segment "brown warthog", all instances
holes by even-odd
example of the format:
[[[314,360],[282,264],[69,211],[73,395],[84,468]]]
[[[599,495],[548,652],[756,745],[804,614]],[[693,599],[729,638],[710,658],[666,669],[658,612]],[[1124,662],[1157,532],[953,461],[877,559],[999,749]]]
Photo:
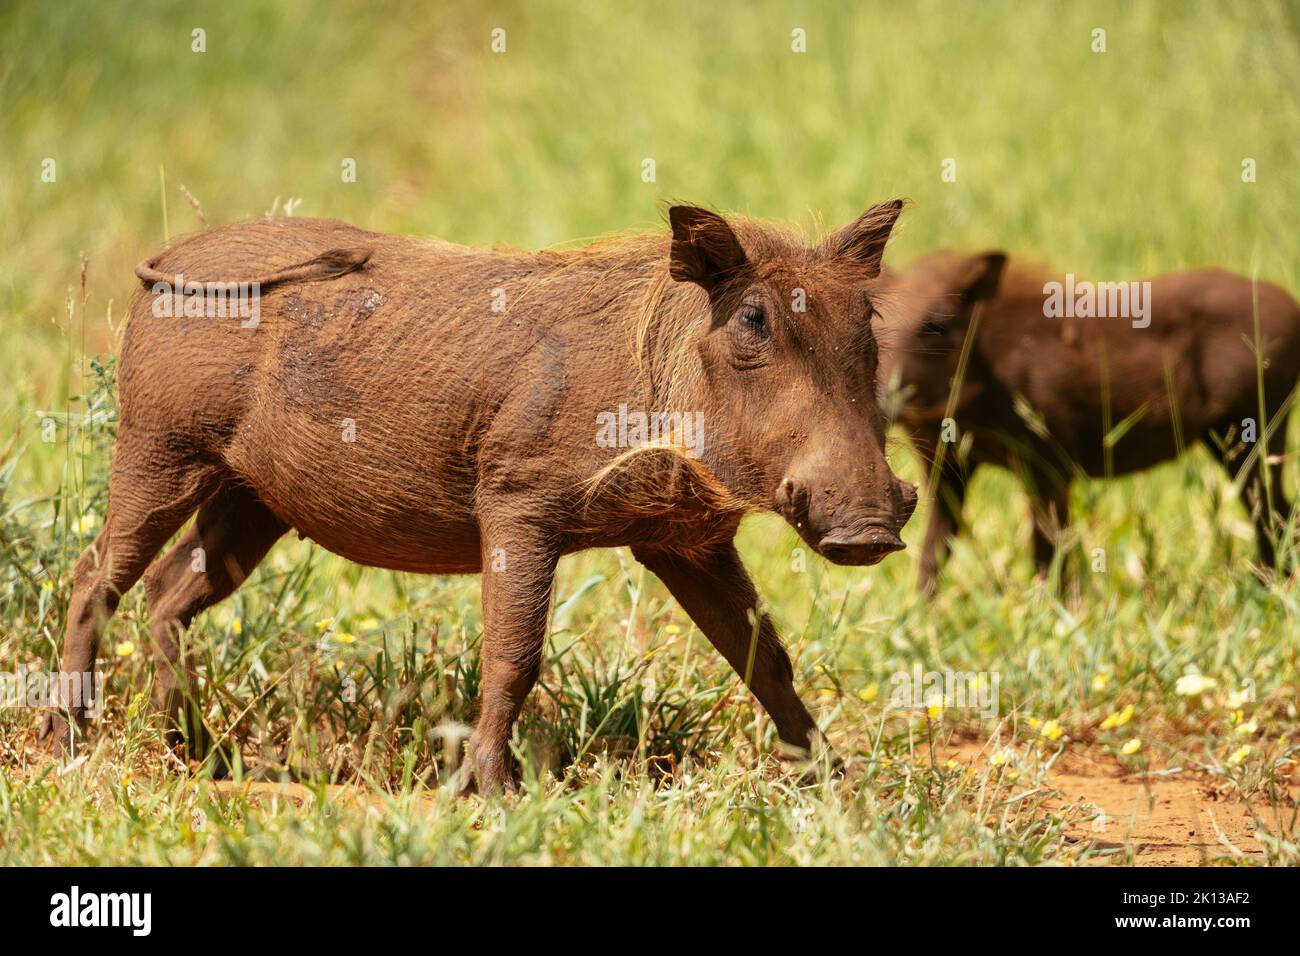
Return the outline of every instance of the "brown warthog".
[[[745,512],[771,508],[785,517],[815,551],[838,564],[869,565],[904,547],[898,533],[915,506],[915,488],[895,478],[884,457],[884,423],[875,403],[874,289],[885,245],[902,203],[879,204],[813,248],[778,229],[684,205],[670,209],[671,234],[611,239],[574,252],[487,250],[364,231],[339,222],[284,219],[236,224],[182,240],[137,270],[147,285],[134,299],[120,362],[121,416],[104,529],[77,564],[62,660],[67,675],[92,671],[103,619],[143,575],[156,657],[155,702],[174,720],[189,674],[178,652],[179,635],[197,613],[231,593],[289,528],[360,564],[425,573],[482,573],[482,708],[468,752],[483,790],[512,784],[508,738],[541,662],[554,572],[560,556],[588,548],[626,546],[659,577],[767,709],[783,742],[807,751],[818,729],[793,689],[791,664],[735,550],[733,538]],[[44,728],[61,746],[71,743],[84,715],[66,703]],[[250,303],[222,284],[262,276]],[[162,558],[155,554],[196,510],[196,522]],[[204,315],[203,301],[216,298],[228,317]],[[203,574],[190,570],[197,548],[205,557]]]
[[[1274,541],[1291,509],[1281,483],[1286,414],[1300,370],[1300,307],[1284,290],[1212,268],[1163,275],[1144,283],[1076,283],[1072,275],[1055,279],[1032,267],[1009,267],[1001,251],[972,255],[943,250],[923,257],[906,272],[884,276],[881,381],[894,389],[898,417],[932,471],[936,455],[942,458],[919,569],[919,587],[932,590],[942,550],[957,531],[966,485],[979,464],[995,463],[1012,469],[1025,482],[1032,501],[1035,556],[1040,572],[1049,566],[1068,513],[1068,485],[1075,475],[1108,476],[1134,472],[1178,455],[1187,443],[1202,440],[1234,475],[1242,467],[1262,563],[1276,564]],[[968,333],[977,310],[977,326],[970,342]],[[1264,468],[1249,452],[1265,455]]]

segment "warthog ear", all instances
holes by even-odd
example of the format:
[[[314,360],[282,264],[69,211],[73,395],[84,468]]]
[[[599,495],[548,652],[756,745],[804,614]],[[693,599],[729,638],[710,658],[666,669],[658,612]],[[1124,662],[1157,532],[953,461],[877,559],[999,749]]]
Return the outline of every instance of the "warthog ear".
[[[993,298],[996,294],[1006,261],[1006,254],[1000,251],[989,251],[971,257],[965,267],[958,284],[967,299],[973,300]]]
[[[904,205],[903,199],[895,199],[872,206],[854,221],[828,236],[822,243],[822,248],[829,256],[859,260],[865,267],[870,278],[879,274],[884,250],[895,223]]]
[[[708,291],[747,262],[745,253],[729,224],[720,215],[698,207],[677,205],[670,208],[669,216],[673,237],[670,252],[670,275],[677,281],[695,282]]]

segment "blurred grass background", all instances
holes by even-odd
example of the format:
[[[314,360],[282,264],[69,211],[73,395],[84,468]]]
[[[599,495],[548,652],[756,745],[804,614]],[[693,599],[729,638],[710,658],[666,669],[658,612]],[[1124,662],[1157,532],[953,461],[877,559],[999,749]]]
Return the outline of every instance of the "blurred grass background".
[[[630,227],[658,228],[667,198],[831,228],[888,196],[914,199],[887,259],[896,266],[935,246],[1001,247],[1082,275],[1118,280],[1191,265],[1217,264],[1299,289],[1300,7],[1293,3],[747,3],[226,3],[205,8],[151,0],[130,5],[10,2],[0,7],[0,460],[5,492],[0,666],[54,661],[68,570],[101,514],[109,435],[60,428],[58,442],[40,440],[44,411],[82,411],[92,356],[108,356],[141,259],[200,224],[182,184],[213,224],[284,210],[471,244],[555,245]],[[981,474],[967,508],[975,534],[958,545],[940,597],[928,607],[911,594],[914,548],[868,572],[822,567],[791,573],[795,534],[774,518],[756,518],[743,530],[741,548],[793,644],[800,685],[841,750],[871,757],[872,775],[847,811],[830,797],[785,808],[823,822],[812,862],[1033,862],[1065,852],[1059,830],[991,811],[937,823],[934,807],[959,806],[981,786],[930,767],[881,784],[879,756],[907,762],[915,735],[882,731],[883,681],[914,663],[1002,673],[1003,713],[1059,717],[1073,737],[1115,750],[1124,741],[1096,731],[1103,716],[1133,702],[1164,749],[1151,760],[1196,759],[1258,794],[1288,772],[1297,722],[1296,596],[1284,585],[1263,589],[1247,573],[1252,533],[1216,466],[1200,454],[1131,479],[1075,489],[1080,541],[1108,549],[1110,570],[1065,604],[1030,578],[1024,500],[1008,475]],[[420,579],[359,569],[286,541],[242,594],[199,619],[196,638],[243,703],[297,663],[336,683],[338,655],[368,660],[398,634],[431,654],[430,632],[470,647],[478,624],[477,579]],[[582,637],[585,667],[563,668],[537,696],[559,702],[530,726],[572,754],[585,746],[547,721],[601,710],[628,718],[627,703],[671,689],[696,720],[734,683],[671,601],[623,555],[600,553],[565,560],[558,590],[555,654]],[[719,789],[690,797],[706,826],[734,826],[735,786],[763,786],[727,762],[733,743],[771,738],[762,720],[733,697],[723,730],[684,739],[680,723],[631,723],[632,738],[656,725],[668,749],[724,754]],[[1221,691],[1254,680],[1273,745],[1231,771],[1232,714],[1198,710],[1173,689],[1189,668],[1218,676]],[[550,844],[492,845],[491,860],[553,857],[557,828],[589,860],[635,858],[633,833],[601,842],[549,803],[537,811]],[[113,628],[136,649],[108,662],[118,722],[146,676],[143,598],[136,594]],[[104,812],[101,854],[153,859],[130,819]],[[369,780],[382,787],[410,785],[410,763],[431,758],[416,731]],[[86,848],[11,831],[15,858],[85,854]],[[322,713],[304,684],[272,706],[271,726]],[[320,655],[314,621],[336,617],[359,642]],[[783,862],[779,826],[732,859]],[[645,800],[643,776],[621,785],[591,770],[605,799]],[[38,786],[19,794],[36,818],[58,819],[52,794]],[[13,568],[39,559],[61,583],[43,592]],[[174,817],[179,793],[163,778],[154,792]],[[16,741],[30,722],[8,711],[0,725]],[[298,858],[264,831],[266,858]],[[918,545],[927,515],[922,508],[904,536]],[[394,693],[390,678],[373,675],[365,693]],[[918,472],[900,443],[897,470],[915,479]],[[206,30],[206,53],[191,52],[193,29]],[[357,182],[341,181],[343,159],[356,160]],[[492,29],[505,29],[506,52],[492,53]],[[1242,182],[1244,158],[1256,161],[1257,182]],[[793,30],[806,31],[806,53],[792,52]],[[1092,52],[1095,28],[1106,30],[1106,53]],[[41,181],[45,159],[56,160],[57,181]],[[956,159],[956,183],[939,176],[947,158]],[[642,181],[644,159],[655,160],[655,182]],[[332,764],[308,748],[322,778]]]
[[[370,228],[437,235],[450,241],[540,246],[660,221],[656,201],[681,197],[759,216],[840,223],[876,200],[900,194],[914,199],[894,259],[939,245],[1005,245],[1082,273],[1116,277],[1211,262],[1297,285],[1295,144],[1300,123],[1296,5],[1204,3],[816,3],[368,4],[236,3],[200,8],[154,0],[123,10],[96,3],[7,4],[1,12],[0,322],[6,340],[2,410],[12,416],[21,393],[58,397],[64,294],[88,256],[95,316],[133,290],[131,267],[171,237],[200,226],[177,186],[188,186],[214,224],[264,213],[276,198],[301,197],[298,214],[342,218]],[[1258,183],[1241,183],[1242,157],[1258,161]],[[206,29],[207,53],[191,53],[191,29]],[[957,159],[957,183],[940,182],[940,163]],[[490,52],[490,30],[506,30],[506,53]],[[357,182],[340,181],[345,156],[357,160]],[[1107,52],[1092,53],[1090,32],[1106,29]],[[46,157],[57,160],[57,183],[39,178]],[[807,53],[790,50],[795,28],[806,30]],[[641,162],[656,160],[657,181],[641,182]],[[105,345],[102,323],[90,322],[89,345]],[[160,206],[160,167],[166,169],[167,217]]]

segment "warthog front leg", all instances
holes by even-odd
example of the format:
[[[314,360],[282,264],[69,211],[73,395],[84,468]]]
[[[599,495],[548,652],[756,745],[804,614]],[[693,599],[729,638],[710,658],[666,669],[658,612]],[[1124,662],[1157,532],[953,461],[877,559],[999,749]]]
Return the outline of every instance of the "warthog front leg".
[[[509,745],[512,729],[527,696],[538,678],[546,635],[552,587],[559,552],[521,515],[497,512],[480,520],[481,539],[483,628],[481,698],[480,716],[470,742],[470,753],[480,793],[487,794],[516,787]]]
[[[965,480],[954,474],[943,473],[933,485],[934,497],[918,569],[917,588],[927,594],[932,594],[936,586],[940,567],[959,528],[966,487]]]
[[[771,717],[781,740],[798,754],[808,753],[821,738],[817,725],[795,692],[791,662],[768,615],[758,612],[758,594],[731,541],[705,554],[690,556],[634,549],[635,557],[659,577],[713,645],[744,680]]]
[[[1039,476],[1034,487],[1029,489],[1031,500],[1031,516],[1033,524],[1033,538],[1036,572],[1040,577],[1046,577],[1057,551],[1063,535],[1069,524],[1069,484],[1052,476]],[[1062,578],[1067,574],[1063,568]]]

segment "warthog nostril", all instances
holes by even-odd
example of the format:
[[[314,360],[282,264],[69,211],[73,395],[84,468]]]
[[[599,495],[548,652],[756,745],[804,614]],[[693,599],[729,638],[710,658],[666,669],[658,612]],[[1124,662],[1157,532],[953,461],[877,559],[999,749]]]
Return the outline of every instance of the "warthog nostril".
[[[899,481],[897,485],[901,506],[900,513],[901,523],[905,524],[914,512],[918,501],[918,489],[914,484],[904,481]]]

